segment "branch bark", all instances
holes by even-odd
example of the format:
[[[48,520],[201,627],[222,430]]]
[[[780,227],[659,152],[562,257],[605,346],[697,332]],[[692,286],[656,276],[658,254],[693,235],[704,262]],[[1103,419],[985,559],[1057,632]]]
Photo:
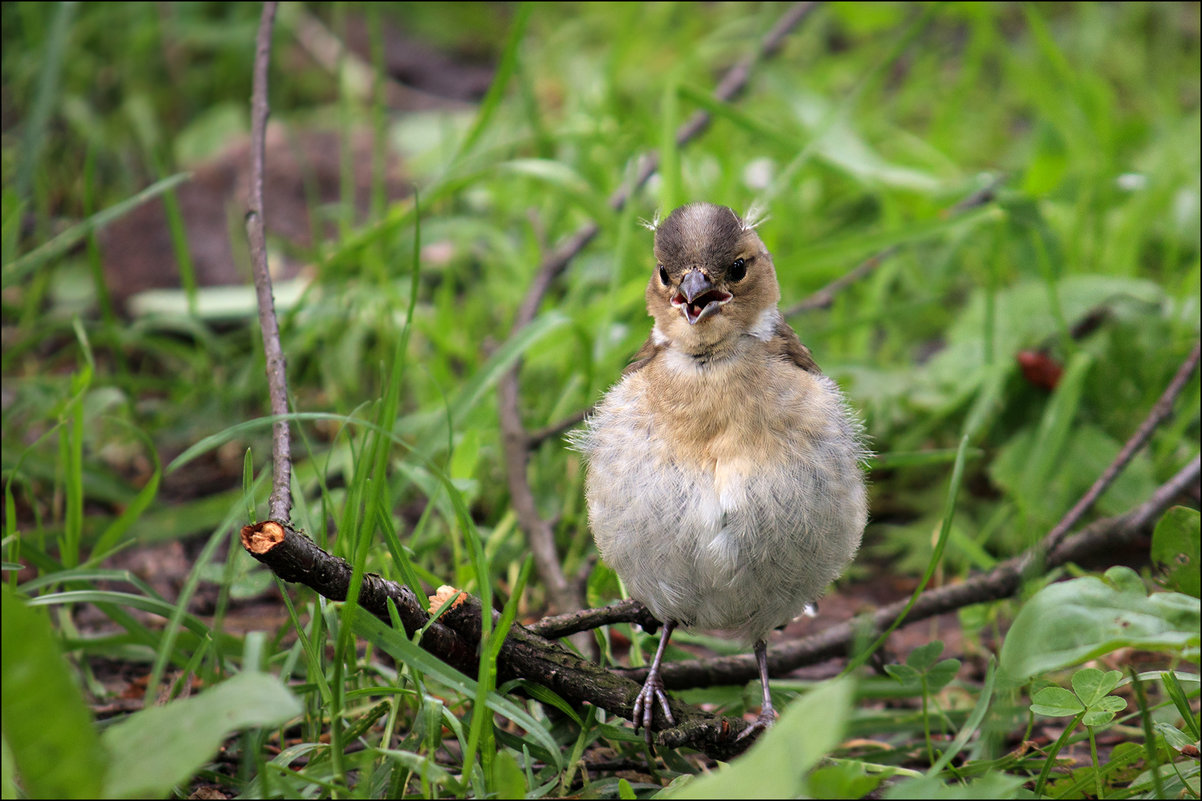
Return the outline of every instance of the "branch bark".
[[[265,238],[265,219],[263,195],[266,131],[269,114],[268,91],[268,69],[270,60],[271,40],[278,3],[266,2],[263,8],[256,41],[252,97],[251,176],[246,223],[265,357],[271,412],[278,417],[288,414],[286,369],[272,291]],[[277,419],[273,426],[273,488],[269,502],[270,518],[280,521],[289,521],[291,506],[290,483],[291,466],[289,425],[286,420]]]

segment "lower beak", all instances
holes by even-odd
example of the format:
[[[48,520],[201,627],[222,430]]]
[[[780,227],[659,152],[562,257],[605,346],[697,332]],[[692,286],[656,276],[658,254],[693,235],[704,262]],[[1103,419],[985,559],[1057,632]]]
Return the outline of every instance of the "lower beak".
[[[733,298],[731,294],[716,289],[708,276],[700,270],[694,269],[686,274],[679,285],[679,291],[671,298],[671,304],[680,308],[685,319],[692,325],[719,312],[722,306]]]

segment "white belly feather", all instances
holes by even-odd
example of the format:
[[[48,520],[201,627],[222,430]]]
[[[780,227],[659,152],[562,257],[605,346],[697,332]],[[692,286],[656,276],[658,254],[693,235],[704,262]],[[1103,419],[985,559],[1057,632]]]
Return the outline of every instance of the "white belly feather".
[[[819,426],[789,427],[773,452],[740,446],[739,440],[709,449],[710,459],[681,458],[680,448],[665,441],[663,413],[645,401],[646,378],[634,372],[613,388],[574,441],[589,461],[587,492],[592,530],[603,559],[622,577],[632,598],[642,601],[658,619],[696,628],[735,631],[753,642],[801,613],[838,576],[857,550],[866,519],[865,489],[858,463],[863,453],[837,387],[825,377],[806,375],[813,392],[826,397],[804,400],[809,420],[817,409],[825,419]]]

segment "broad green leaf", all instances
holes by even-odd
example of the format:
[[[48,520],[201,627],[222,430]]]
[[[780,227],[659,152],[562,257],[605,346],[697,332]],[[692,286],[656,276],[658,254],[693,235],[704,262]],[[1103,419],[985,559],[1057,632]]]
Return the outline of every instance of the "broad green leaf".
[[[960,660],[952,658],[941,660],[927,672],[928,691],[933,693],[944,687],[955,678],[961,666]]]
[[[1202,573],[1199,568],[1202,563],[1200,556],[1200,515],[1199,510],[1176,506],[1169,509],[1157,524],[1153,536],[1151,551],[1152,560],[1158,564],[1164,572],[1165,584],[1171,589],[1198,598]]]
[[[1070,691],[1060,687],[1045,687],[1036,693],[1032,699],[1031,710],[1037,714],[1052,717],[1064,717],[1073,716],[1080,713],[1084,707],[1079,698]]]
[[[884,666],[885,671],[892,677],[904,686],[917,686],[921,680],[922,673],[909,665],[899,664],[890,664]]]
[[[862,798],[873,791],[889,774],[878,770],[870,773],[863,763],[848,760],[816,769],[809,778],[810,796],[817,799],[831,799]]]
[[[1082,721],[1086,726],[1102,726],[1111,722],[1117,713],[1124,710],[1128,704],[1125,699],[1115,696],[1108,696],[1099,700],[1096,704],[1092,705],[1089,711],[1083,716]]]
[[[906,664],[918,670],[924,672],[933,665],[943,651],[944,645],[942,641],[936,640],[914,649],[913,649],[906,659]]]
[[[763,735],[745,754],[711,774],[693,779],[681,788],[664,794],[671,798],[789,798],[807,795],[807,772],[840,741],[851,705],[853,683],[846,679],[836,679],[820,685],[790,705],[773,728]],[[813,725],[819,719],[823,725]]]
[[[1042,589],[1024,604],[1006,637],[1001,654],[1001,667],[1010,680],[1019,684],[1038,674],[1071,666],[1123,647],[1133,647],[1189,654],[1197,652],[1200,640],[1199,629],[1202,616],[1198,599],[1178,593],[1164,592],[1148,596],[1125,580],[1136,574],[1126,568],[1115,568],[1108,572],[1108,582],[1091,576],[1053,584]]]
[[[0,591],[2,595],[2,651],[2,689],[0,693],[4,741],[11,750],[14,765],[26,795],[35,798],[79,798],[100,797],[108,759],[96,734],[94,723],[78,687],[60,650],[46,613],[25,603],[5,585]]]
[[[300,714],[302,707],[278,679],[265,673],[244,672],[195,696],[137,712],[106,730],[101,738],[112,756],[103,794],[108,797],[166,796],[175,784],[185,781],[213,756],[230,734],[244,728],[279,725]]]
[[[1023,795],[1022,785],[1026,782],[1026,777],[1009,775],[1001,772],[992,772],[985,776],[962,784],[957,781],[946,783],[937,777],[926,776],[901,782],[889,788],[884,795],[884,799],[921,799],[925,801],[941,801],[945,799],[1005,799],[1021,797],[1032,797],[1028,794]]]
[[[524,798],[528,790],[526,775],[510,750],[502,749],[497,752],[494,758],[492,766],[492,782],[490,787],[496,794],[498,798]]]
[[[1087,667],[1075,672],[1071,679],[1073,690],[1081,701],[1086,707],[1093,707],[1116,687],[1123,677],[1121,671],[1115,670],[1104,672],[1097,668]]]
[[[1156,722],[1153,727],[1164,737],[1166,742],[1170,747],[1179,752],[1190,747],[1198,748],[1198,741],[1192,739],[1183,731],[1166,722]]]

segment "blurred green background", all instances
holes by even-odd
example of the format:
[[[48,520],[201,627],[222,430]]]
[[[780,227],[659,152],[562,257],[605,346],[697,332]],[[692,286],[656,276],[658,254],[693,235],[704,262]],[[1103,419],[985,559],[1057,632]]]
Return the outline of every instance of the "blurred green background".
[[[283,5],[272,52],[267,216],[294,410],[336,416],[295,422],[295,522],[330,549],[388,577],[512,594],[528,547],[509,499],[494,390],[502,373],[521,359],[520,414],[532,432],[586,410],[615,379],[650,330],[641,295],[653,263],[643,220],[699,198],[768,215],[759,232],[775,258],[786,309],[883,252],[868,275],[789,320],[861,414],[873,446],[871,522],[845,590],[872,583],[905,594],[930,562],[957,447],[966,436],[966,467],[941,565],[942,581],[987,568],[1039,540],[1086,490],[1139,424],[1199,337],[1199,6],[1195,4],[832,3],[817,7],[773,56],[753,65],[746,92],[728,104],[709,99],[722,74],[754,50],[787,7],[772,3],[403,4]],[[262,616],[281,605],[264,570],[228,542],[254,506],[264,515],[271,451],[266,416],[266,387],[243,232],[253,44],[261,7],[243,3],[74,4],[4,3],[3,22],[3,457],[6,583],[26,596],[67,588],[161,594],[178,616],[167,626],[131,614],[116,596],[101,596],[91,617],[66,600],[54,605],[53,629],[89,693],[104,697],[96,659],[144,666],[153,689],[171,664],[213,678],[244,657],[241,635],[224,627],[242,609],[285,659],[297,624]],[[533,449],[527,478],[570,577],[589,573],[591,554],[578,457],[555,435]],[[1118,514],[1141,502],[1198,452],[1198,379],[1194,375],[1173,417],[1097,505],[1098,514]],[[512,336],[513,317],[546,254],[590,221],[600,232],[553,285],[531,326]],[[286,668],[356,684],[367,670],[340,644],[337,658],[292,656]],[[962,620],[965,648],[984,660],[994,624],[1014,614],[1004,604]],[[654,150],[662,169],[618,211],[607,202]],[[603,564],[591,570],[586,600],[597,605],[619,596],[617,581]],[[673,132],[700,108],[714,115],[706,132],[678,149]],[[556,773],[562,791],[618,792],[614,775],[596,781]],[[215,633],[206,640],[174,636],[188,605]],[[549,602],[537,574],[520,596],[520,614],[534,616]],[[405,444],[390,446],[347,418],[377,421]],[[430,793],[517,786],[453,784],[422,775]],[[256,775],[249,756],[227,786],[245,792]],[[296,591],[301,620],[325,607]],[[324,726],[311,691],[309,734]],[[483,570],[468,557],[477,536],[487,560]],[[898,742],[922,742],[921,726],[898,735]],[[392,715],[421,718],[419,702]],[[151,585],[130,590],[127,570]]]

